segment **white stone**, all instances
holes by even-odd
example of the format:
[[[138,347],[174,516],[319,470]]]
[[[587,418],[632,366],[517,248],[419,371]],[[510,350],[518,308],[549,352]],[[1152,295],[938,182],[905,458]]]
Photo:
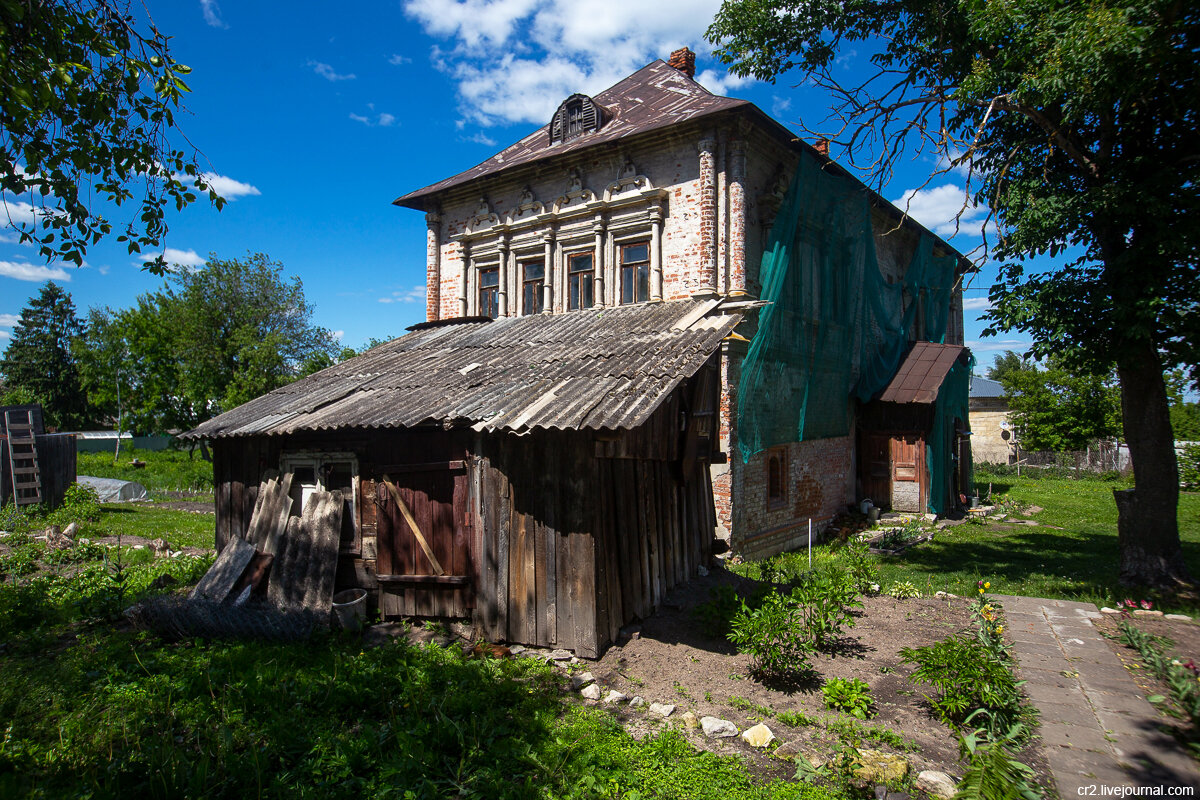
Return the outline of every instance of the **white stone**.
[[[934,797],[944,800],[950,800],[957,792],[957,783],[952,777],[942,772],[931,770],[924,770],[919,773],[914,784],[915,788],[923,791]]]
[[[1190,615],[1180,614],[1165,614],[1163,618],[1168,619],[1182,621],[1190,621],[1191,619]]]
[[[661,716],[665,718],[671,716],[677,708],[673,705],[655,702],[650,704],[649,709],[650,712]]]
[[[1122,613],[1120,609],[1116,609],[1108,607],[1103,607],[1099,610],[1104,614],[1117,615]]]
[[[511,654],[516,655],[526,652],[527,648],[521,645],[512,645],[508,647]]]
[[[681,723],[688,729],[694,729],[699,726],[699,722],[693,712],[687,711],[679,718]],[[674,710],[674,705],[670,707]]]
[[[776,738],[771,730],[764,723],[759,723],[741,734],[741,739],[751,746],[757,748],[761,748],[766,746]]]
[[[1163,612],[1159,610],[1136,609],[1132,613],[1136,616],[1155,617],[1159,617],[1163,616]]]
[[[627,695],[617,690],[610,690],[603,698],[603,702],[609,704],[618,703],[626,699]]]
[[[703,565],[698,565],[697,568],[698,575],[701,577],[706,577],[709,573],[708,569]]]
[[[601,689],[598,684],[592,683],[581,690],[580,694],[585,699],[595,701],[599,701],[601,697]]]
[[[568,651],[563,649],[556,649],[549,653],[548,658],[554,661],[568,661],[572,658],[572,654]]]
[[[647,701],[640,696],[633,696],[629,702],[629,706],[633,708],[640,708],[646,705]]]
[[[571,688],[577,690],[591,683],[595,682],[594,676],[589,672],[582,672],[584,673],[575,674],[570,676],[570,682]]]
[[[711,716],[701,717],[700,724],[706,736],[710,738],[723,738],[734,737],[738,735],[738,729],[732,722]]]

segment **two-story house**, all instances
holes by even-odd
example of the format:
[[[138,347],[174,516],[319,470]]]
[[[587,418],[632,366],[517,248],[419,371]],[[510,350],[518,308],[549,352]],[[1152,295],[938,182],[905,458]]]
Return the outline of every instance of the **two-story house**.
[[[218,542],[243,534],[263,470],[292,470],[296,487],[339,484],[347,499],[338,583],[368,588],[385,615],[470,616],[488,638],[598,653],[627,621],[650,614],[668,589],[708,564],[715,535],[743,554],[768,554],[796,545],[866,495],[882,506],[944,512],[954,504],[966,476],[965,371],[958,278],[966,266],[962,257],[749,102],[713,95],[693,80],[694,55],[682,49],[595,95],[566,97],[546,125],[483,163],[395,201],[426,214],[427,320],[408,335],[223,414],[189,434],[213,440],[218,486]]]

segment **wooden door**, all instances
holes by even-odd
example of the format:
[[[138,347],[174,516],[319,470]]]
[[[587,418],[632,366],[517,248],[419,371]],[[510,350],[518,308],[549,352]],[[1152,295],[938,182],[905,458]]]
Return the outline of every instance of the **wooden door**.
[[[914,435],[892,437],[890,447],[892,479],[892,510],[919,513],[925,512],[928,491],[925,464],[925,446],[922,438]]]
[[[864,497],[869,498],[875,506],[885,510],[891,510],[892,471],[890,445],[890,437],[885,434],[868,434],[862,434],[860,454],[861,463],[860,472],[862,479]]]
[[[471,606],[471,590],[474,572],[467,515],[466,474],[463,462],[455,461],[413,469],[397,468],[376,481],[378,540],[378,573],[384,615],[453,617],[465,615]]]

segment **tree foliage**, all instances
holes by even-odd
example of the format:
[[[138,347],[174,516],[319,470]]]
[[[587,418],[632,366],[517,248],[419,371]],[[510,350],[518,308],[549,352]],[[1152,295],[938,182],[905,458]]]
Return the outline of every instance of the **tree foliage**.
[[[97,206],[97,201],[119,205],[135,202],[139,209],[117,236],[133,252],[160,245],[166,232],[164,213],[169,206],[180,210],[205,192],[219,210],[225,201],[210,188],[192,152],[174,147],[170,135],[180,135],[174,117],[188,88],[183,79],[190,69],[171,59],[167,37],[149,22],[138,20],[121,0],[0,0],[0,184],[5,224],[19,232],[20,241],[37,245],[42,258],[82,264],[87,248],[112,232],[113,224]],[[160,273],[167,267],[160,258],[148,263],[149,268]]]
[[[1000,381],[1004,387],[1021,447],[1026,450],[1063,452],[1083,450],[1094,440],[1118,437],[1121,433],[1120,402],[1118,390],[1109,377],[1073,373],[1052,359],[1045,370],[1031,364],[1003,372]]]
[[[116,417],[118,383],[129,428],[142,432],[160,432],[190,428],[215,415],[296,379],[317,365],[332,364],[340,352],[329,332],[311,322],[313,309],[305,297],[300,279],[283,277],[282,265],[259,253],[242,259],[226,260],[213,257],[200,270],[171,273],[162,291],[140,297],[136,306],[123,310],[92,309],[82,359],[90,399],[110,416]]]
[[[1034,357],[1056,356],[1065,368],[1097,375],[1116,369],[1121,386],[1123,423],[1133,462],[1136,489],[1119,495],[1123,581],[1143,583],[1190,581],[1177,535],[1178,482],[1163,374],[1164,366],[1190,364],[1192,381],[1200,380],[1200,280],[1196,280],[1200,208],[1200,147],[1195,132],[1200,121],[1200,5],[1172,0],[1070,2],[1066,0],[905,0],[884,4],[863,0],[726,0],[708,33],[735,73],[771,80],[794,69],[833,98],[829,135],[882,186],[902,156],[937,155],[943,173],[959,167],[968,173],[968,200],[987,205],[1000,233],[989,252],[1002,260],[988,318],[996,330],[1019,330],[1031,337]],[[838,59],[864,51],[869,74],[848,84]],[[1065,258],[1054,268],[1026,268],[1029,257]]]
[[[1031,362],[1011,350],[1006,350],[1003,354],[997,357],[993,365],[987,369],[987,378],[1003,383],[1008,374],[1035,368]]]
[[[87,423],[87,403],[82,389],[74,342],[82,332],[83,327],[69,293],[56,284],[48,281],[22,311],[0,365],[5,378],[6,402],[34,402],[42,404],[45,424],[65,430],[76,430]]]

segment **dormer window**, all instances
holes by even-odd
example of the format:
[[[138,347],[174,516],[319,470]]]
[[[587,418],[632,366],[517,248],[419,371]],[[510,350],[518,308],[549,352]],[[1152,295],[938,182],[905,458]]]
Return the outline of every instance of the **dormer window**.
[[[557,144],[571,139],[590,131],[598,130],[603,121],[603,112],[588,95],[576,94],[568,98],[559,106],[552,119],[550,127],[551,144]]]

